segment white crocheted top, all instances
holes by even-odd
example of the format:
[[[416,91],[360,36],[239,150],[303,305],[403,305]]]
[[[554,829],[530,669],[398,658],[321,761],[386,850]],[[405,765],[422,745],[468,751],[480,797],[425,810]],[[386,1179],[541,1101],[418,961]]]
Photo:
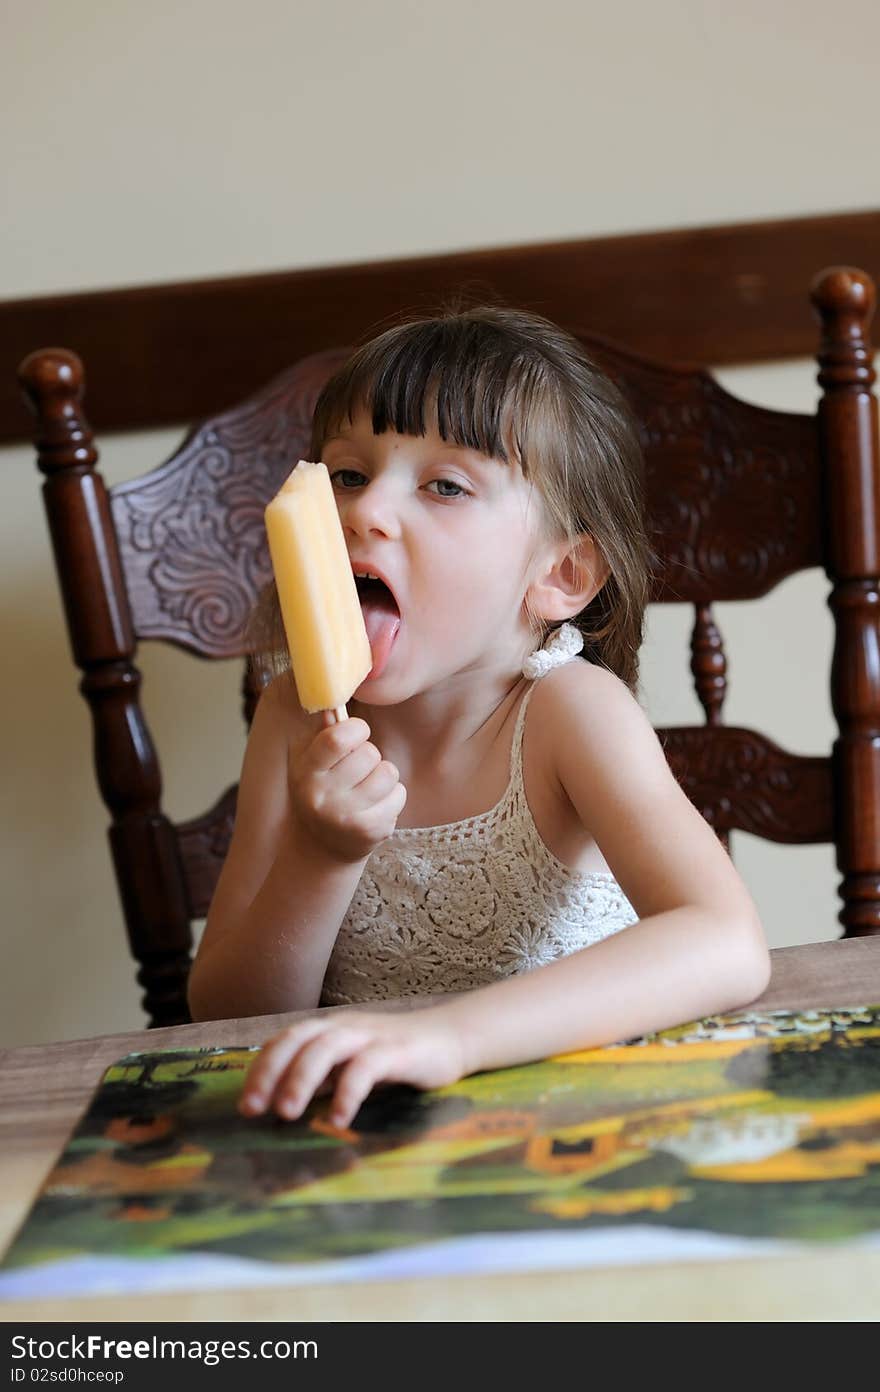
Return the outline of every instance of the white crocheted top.
[[[324,980],[322,1003],[327,1005],[467,990],[537,966],[600,941],[633,923],[638,916],[610,872],[574,872],[554,856],[539,836],[525,797],[522,770],[522,740],[526,713],[535,682],[551,668],[568,661],[581,649],[580,633],[567,623],[522,668],[533,683],[521,701],[513,736],[508,788],[491,810],[451,824],[397,830],[370,855],[337,937]]]

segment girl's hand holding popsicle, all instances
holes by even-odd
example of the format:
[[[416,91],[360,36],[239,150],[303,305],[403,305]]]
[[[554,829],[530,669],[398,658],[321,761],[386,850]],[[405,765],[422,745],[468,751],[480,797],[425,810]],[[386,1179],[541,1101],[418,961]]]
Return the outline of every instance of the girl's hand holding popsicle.
[[[407,795],[395,765],[383,759],[378,748],[369,742],[370,726],[357,717],[336,722],[331,719],[300,755],[289,762],[288,780],[293,816],[299,833],[335,860],[352,863],[363,859],[393,832]]]

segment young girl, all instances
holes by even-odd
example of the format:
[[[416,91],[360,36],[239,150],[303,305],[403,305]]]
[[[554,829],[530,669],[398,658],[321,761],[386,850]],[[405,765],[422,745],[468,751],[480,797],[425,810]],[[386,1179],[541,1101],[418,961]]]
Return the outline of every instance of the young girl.
[[[568,335],[540,318],[503,309],[478,309],[396,326],[356,352],[318,399],[311,451],[330,471],[372,647],[373,666],[340,724],[302,712],[290,672],[275,679],[259,701],[244,761],[234,834],[191,976],[190,1004],[196,1020],[354,1004],[295,1023],[265,1045],[248,1074],[240,1105],[243,1112],[297,1118],[318,1091],[332,1090],[331,1120],[345,1128],[374,1084],[393,1081],[434,1088],[476,1072],[620,1040],[748,1003],[769,981],[769,956],[753,902],[716,837],[680,789],[634,693],[647,587],[641,456],[634,426],[621,395]],[[407,1010],[378,1005],[432,997]]]

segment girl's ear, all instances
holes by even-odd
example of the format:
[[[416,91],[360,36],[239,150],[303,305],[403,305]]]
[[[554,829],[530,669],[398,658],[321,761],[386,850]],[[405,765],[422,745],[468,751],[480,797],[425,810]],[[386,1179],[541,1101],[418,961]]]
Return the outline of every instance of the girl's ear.
[[[555,549],[527,590],[526,599],[527,608],[535,617],[549,622],[570,619],[580,612],[595,596],[607,580],[610,569],[595,542],[588,536],[582,536],[573,544],[561,543]]]

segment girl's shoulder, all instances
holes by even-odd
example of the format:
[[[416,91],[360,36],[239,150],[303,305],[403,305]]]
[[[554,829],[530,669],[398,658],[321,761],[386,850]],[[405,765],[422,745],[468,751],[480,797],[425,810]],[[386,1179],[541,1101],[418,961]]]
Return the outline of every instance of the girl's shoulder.
[[[577,753],[583,762],[597,773],[601,765],[621,771],[628,762],[661,754],[659,741],[646,713],[626,683],[609,670],[578,658],[552,670],[538,682],[530,698],[532,733],[537,735],[541,755],[561,773]]]
[[[641,706],[625,682],[611,671],[581,658],[577,658],[560,665],[538,681],[530,699],[533,710],[541,712],[540,721],[571,713],[575,708],[579,715],[592,720],[598,720],[618,713],[645,716]]]

